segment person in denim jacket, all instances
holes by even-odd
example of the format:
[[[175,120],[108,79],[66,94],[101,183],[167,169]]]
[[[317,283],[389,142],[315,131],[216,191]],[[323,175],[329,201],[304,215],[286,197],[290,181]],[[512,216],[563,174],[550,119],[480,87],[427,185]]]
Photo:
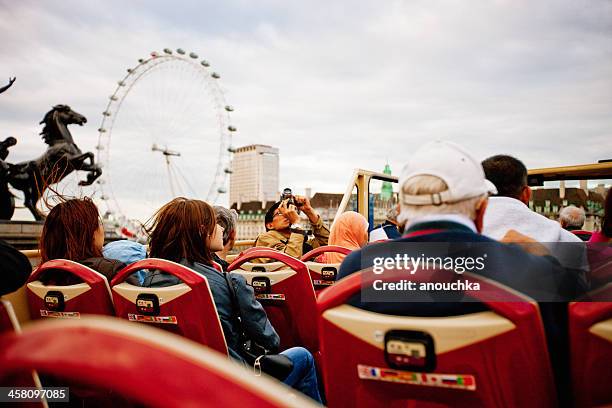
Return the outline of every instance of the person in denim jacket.
[[[231,273],[227,274],[213,267],[213,252],[223,250],[223,228],[217,224],[214,209],[208,204],[199,200],[192,200],[178,197],[158,210],[149,229],[150,236],[149,253],[151,257],[165,259],[179,263],[206,277],[214,300],[228,347],[230,357],[244,363],[245,357],[241,342],[243,341],[242,330],[248,339],[273,352],[278,350],[280,339],[267,317],[264,308],[255,298],[253,288],[247,284],[242,276]],[[288,357],[293,364],[293,371],[282,381],[321,403],[313,357],[305,348],[295,347],[281,353]],[[171,286],[182,282],[178,278],[160,271],[149,272],[142,286],[149,287]]]

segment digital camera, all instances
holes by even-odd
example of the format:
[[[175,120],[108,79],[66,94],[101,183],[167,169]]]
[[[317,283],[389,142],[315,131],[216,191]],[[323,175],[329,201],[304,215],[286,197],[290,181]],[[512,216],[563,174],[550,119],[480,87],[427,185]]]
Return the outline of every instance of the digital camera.
[[[285,188],[282,193],[280,197],[280,201],[282,202],[284,200],[288,200],[287,204],[289,205],[293,205],[296,207],[301,207],[303,203],[298,203],[295,199],[295,197],[293,196],[291,188]]]

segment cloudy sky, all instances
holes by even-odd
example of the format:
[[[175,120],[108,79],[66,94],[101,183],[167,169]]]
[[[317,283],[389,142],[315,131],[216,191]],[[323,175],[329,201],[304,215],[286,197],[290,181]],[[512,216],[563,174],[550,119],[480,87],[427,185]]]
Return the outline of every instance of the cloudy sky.
[[[93,150],[98,141],[97,132],[108,98],[127,69],[152,51],[180,47],[206,58],[220,75],[226,100],[236,109],[231,119],[238,129],[233,144],[237,146],[255,143],[269,144],[280,148],[281,187],[327,192],[343,192],[354,167],[382,170],[387,160],[397,175],[412,150],[430,139],[455,140],[473,151],[479,159],[498,153],[514,154],[531,167],[589,163],[612,155],[612,2],[608,1],[310,1],[99,1],[0,1],[0,84],[17,75],[17,83],[0,97],[0,139],[12,135],[20,139],[8,161],[28,160],[44,151],[38,122],[53,104],[66,103],[90,119],[85,126],[70,128],[81,150]],[[143,174],[142,180],[151,180],[141,164],[145,153],[134,153],[123,168],[129,174]],[[137,181],[114,177],[112,183],[116,195],[128,197]],[[186,110],[180,123],[214,122],[214,117]],[[137,96],[126,111],[124,130],[130,126],[129,113],[138,111]],[[201,161],[216,162],[217,152],[202,152]],[[140,136],[147,151],[151,143],[150,136]],[[157,117],[155,105],[144,116]],[[120,158],[121,152],[111,150],[111,158]],[[183,167],[189,174],[193,160]]]

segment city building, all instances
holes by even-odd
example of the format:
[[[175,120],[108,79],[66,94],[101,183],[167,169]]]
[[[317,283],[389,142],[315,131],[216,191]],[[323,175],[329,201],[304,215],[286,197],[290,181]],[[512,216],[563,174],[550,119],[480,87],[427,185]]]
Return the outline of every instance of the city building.
[[[315,193],[310,199],[310,203],[313,208],[321,217],[324,223],[330,226],[332,223],[343,197],[343,194],[331,193]]]
[[[232,204],[231,208],[235,209],[238,213],[238,218],[236,232],[236,240],[255,240],[260,233],[265,232],[265,215],[267,211],[277,200],[264,202],[260,201],[253,201],[237,203]]]
[[[581,188],[569,188],[565,187],[565,183],[561,182],[560,188],[547,188],[533,189],[531,198],[529,203],[529,207],[536,212],[549,218],[557,220],[559,212],[562,208],[572,205],[584,209],[586,214],[586,220],[583,229],[588,230],[598,229],[600,225],[600,221],[603,213],[606,189],[603,185],[599,185],[596,189],[588,190],[585,183],[581,183]]]
[[[239,204],[254,201],[264,202],[269,201],[277,201],[279,194],[279,149],[265,145],[255,144],[237,148],[233,156],[231,165],[230,184],[230,205]]]

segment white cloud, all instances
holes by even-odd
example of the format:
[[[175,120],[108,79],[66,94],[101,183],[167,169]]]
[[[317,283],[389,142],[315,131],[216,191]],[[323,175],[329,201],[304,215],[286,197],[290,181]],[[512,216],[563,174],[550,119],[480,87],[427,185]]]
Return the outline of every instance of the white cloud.
[[[185,2],[170,6],[162,2],[125,3],[112,1],[103,3],[62,2],[58,3],[0,2],[0,27],[3,76],[18,75],[14,88],[0,96],[0,114],[3,136],[16,135],[20,141],[9,158],[26,160],[43,151],[36,124],[54,103],[67,103],[90,119],[87,126],[72,130],[82,150],[92,150],[97,142],[97,128],[107,99],[124,70],[150,51],[170,47],[196,51],[220,71],[228,102],[235,107],[234,121],[239,130],[234,144],[264,143],[281,148],[281,187],[292,186],[298,191],[310,185],[316,191],[343,191],[354,166],[381,170],[387,159],[397,174],[411,151],[429,139],[450,139],[466,145],[480,158],[499,153],[515,154],[530,167],[585,163],[612,157],[610,140],[612,97],[612,7],[610,2],[445,1],[333,2]],[[114,185],[117,194],[130,186]]]

